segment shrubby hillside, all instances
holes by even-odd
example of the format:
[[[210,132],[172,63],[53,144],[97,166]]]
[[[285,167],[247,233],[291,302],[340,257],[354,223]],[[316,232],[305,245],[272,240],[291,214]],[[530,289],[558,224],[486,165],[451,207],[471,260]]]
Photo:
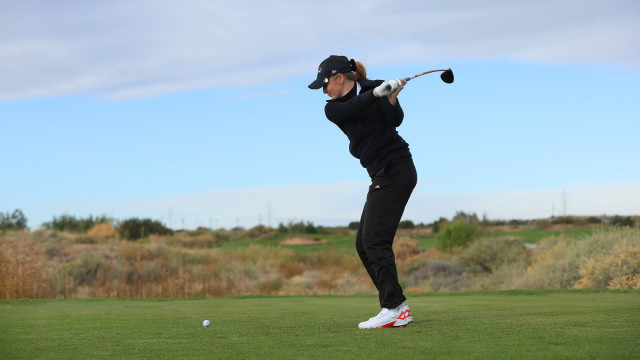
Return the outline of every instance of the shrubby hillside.
[[[95,221],[74,231],[51,228],[32,231],[25,229],[5,229],[0,232],[0,298],[120,297],[129,298],[167,298],[240,295],[337,294],[374,294],[375,290],[353,249],[356,225],[343,228],[321,228],[307,222],[282,224],[276,229],[260,226],[251,229],[171,231],[152,221],[126,221],[118,228],[108,221]],[[640,289],[640,229],[635,226],[622,226],[583,221],[565,223],[522,222],[484,223],[470,216],[425,226],[404,222],[396,237],[394,247],[396,253],[400,280],[407,293],[523,289]],[[144,232],[155,226],[155,232]]]

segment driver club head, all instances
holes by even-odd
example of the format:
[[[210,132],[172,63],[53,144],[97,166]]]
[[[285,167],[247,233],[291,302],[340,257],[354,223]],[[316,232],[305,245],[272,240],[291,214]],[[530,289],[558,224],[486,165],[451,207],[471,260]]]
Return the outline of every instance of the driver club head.
[[[440,76],[442,80],[443,81],[448,84],[450,84],[454,82],[454,77],[453,73],[451,69],[447,69],[449,70],[444,71]]]

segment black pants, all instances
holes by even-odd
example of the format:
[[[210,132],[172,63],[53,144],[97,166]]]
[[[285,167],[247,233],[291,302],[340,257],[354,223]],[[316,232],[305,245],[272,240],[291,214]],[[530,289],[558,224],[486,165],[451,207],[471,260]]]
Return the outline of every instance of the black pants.
[[[393,241],[400,221],[409,198],[417,182],[417,175],[412,159],[408,158],[392,162],[374,176],[367,195],[356,238],[356,249],[361,260],[379,293],[380,306],[384,308],[395,308],[406,300],[398,280],[395,258],[392,248]]]

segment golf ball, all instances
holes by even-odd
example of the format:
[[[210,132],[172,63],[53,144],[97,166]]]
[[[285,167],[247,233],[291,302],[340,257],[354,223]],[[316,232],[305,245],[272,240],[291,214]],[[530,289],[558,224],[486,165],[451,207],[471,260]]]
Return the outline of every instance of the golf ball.
[[[211,323],[210,322],[209,320],[204,320],[203,323],[202,323],[204,327],[209,327]]]

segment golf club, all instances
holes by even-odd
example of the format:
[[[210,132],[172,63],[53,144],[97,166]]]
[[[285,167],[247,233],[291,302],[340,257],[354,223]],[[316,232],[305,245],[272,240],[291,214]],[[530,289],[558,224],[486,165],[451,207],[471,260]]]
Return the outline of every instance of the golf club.
[[[409,77],[405,78],[406,82],[412,79],[429,73],[442,71],[441,77],[442,81],[449,84],[454,82],[454,76],[452,71],[450,68],[448,69],[432,70],[428,71]]]
[[[449,67],[449,69],[444,69],[432,70],[428,71],[408,77],[404,78],[404,80],[408,82],[410,80],[423,75],[435,72],[442,72],[441,76],[440,76],[442,80],[443,81],[448,84],[450,84],[454,82],[454,76],[452,71]],[[387,89],[390,89],[390,85],[387,85]]]

